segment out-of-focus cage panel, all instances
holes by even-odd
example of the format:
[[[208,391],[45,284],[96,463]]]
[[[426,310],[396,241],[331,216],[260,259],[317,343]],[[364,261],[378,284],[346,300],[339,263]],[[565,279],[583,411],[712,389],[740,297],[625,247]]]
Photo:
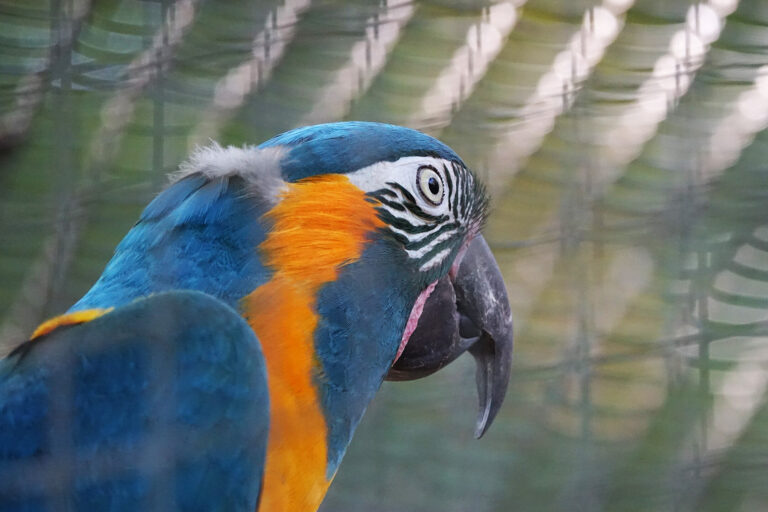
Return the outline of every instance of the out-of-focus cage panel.
[[[760,0],[659,1],[653,0],[449,2],[291,0],[258,2],[57,0],[21,3],[0,1],[0,319],[0,341],[7,350],[46,317],[64,310],[88,288],[142,208],[194,145],[213,139],[229,144],[255,144],[293,126],[356,118],[404,124],[432,133],[453,146],[488,183],[493,195],[493,214],[485,231],[506,278],[516,324],[515,367],[507,403],[489,434],[480,442],[471,441],[473,367],[465,360],[424,381],[385,385],[367,413],[326,501],[326,510],[762,510],[766,503],[759,476],[764,469],[768,266],[768,211],[765,128],[768,123],[768,7]]]

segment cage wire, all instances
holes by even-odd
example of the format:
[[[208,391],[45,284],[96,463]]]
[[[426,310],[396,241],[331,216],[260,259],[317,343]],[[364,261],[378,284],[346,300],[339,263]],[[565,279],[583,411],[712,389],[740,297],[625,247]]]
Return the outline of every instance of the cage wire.
[[[768,240],[766,169],[768,107],[768,8],[761,0],[519,0],[491,1],[171,0],[57,0],[24,2],[0,0],[0,324],[0,346],[6,354],[43,320],[65,310],[93,284],[116,245],[172,171],[198,143],[255,144],[288,129],[306,124],[354,119],[389,122],[421,129],[448,143],[485,179],[493,196],[493,213],[485,232],[506,278],[516,325],[515,363],[507,403],[487,436],[478,443],[471,439],[473,367],[463,360],[424,381],[383,385],[362,423],[321,510],[490,510],[764,510],[768,501],[762,479],[767,460]]]

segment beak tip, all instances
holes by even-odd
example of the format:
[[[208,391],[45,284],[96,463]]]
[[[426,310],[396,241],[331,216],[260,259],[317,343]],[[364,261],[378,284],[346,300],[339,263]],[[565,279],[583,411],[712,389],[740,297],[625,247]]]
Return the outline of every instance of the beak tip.
[[[496,404],[492,401],[487,402],[489,403],[483,404],[481,402],[481,409],[478,415],[475,427],[474,435],[475,439],[481,439],[491,426],[500,408],[500,402]],[[501,400],[503,400],[502,396]]]
[[[474,438],[477,440],[481,439],[487,430],[487,425],[478,423],[476,426],[474,433]]]

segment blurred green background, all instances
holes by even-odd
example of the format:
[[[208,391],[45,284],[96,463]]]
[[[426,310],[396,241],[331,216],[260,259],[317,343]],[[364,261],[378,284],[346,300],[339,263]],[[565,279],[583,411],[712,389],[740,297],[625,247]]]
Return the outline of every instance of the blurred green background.
[[[137,215],[194,146],[212,139],[231,144],[255,144],[294,126],[347,119],[393,122],[421,129],[446,141],[487,180],[493,195],[493,212],[486,233],[505,274],[516,324],[515,367],[506,404],[485,439],[471,439],[476,405],[472,360],[465,358],[425,381],[385,384],[364,418],[322,511],[768,511],[768,132],[768,1],[599,0],[462,1],[332,0],[0,0],[0,354],[25,338],[38,322],[67,308],[88,289]]]

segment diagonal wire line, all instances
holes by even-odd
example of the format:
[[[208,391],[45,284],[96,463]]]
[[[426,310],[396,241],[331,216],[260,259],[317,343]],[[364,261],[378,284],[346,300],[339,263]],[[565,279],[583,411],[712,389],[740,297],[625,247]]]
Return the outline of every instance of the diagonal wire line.
[[[488,99],[488,135],[481,150],[466,149],[471,154],[478,154],[469,160],[480,162],[482,168],[494,170],[486,176],[492,192],[499,193],[524,164],[528,156],[536,151],[552,128],[557,117],[570,109],[584,82],[601,59],[605,51],[621,31],[625,11],[631,6],[631,2],[607,1],[602,4],[590,7],[583,14],[581,24],[568,30],[565,22],[562,29],[540,36],[543,41],[536,43],[551,61],[548,66],[540,66],[538,58],[534,66],[520,60],[519,54],[529,42],[526,34],[532,30],[536,20],[527,21],[525,7],[519,25],[524,22],[532,26],[521,27],[521,41],[511,38],[499,59],[514,59],[509,65],[519,67],[519,72],[510,74],[511,82],[502,84],[492,82],[498,79],[493,71],[480,83],[477,91],[457,114],[453,123],[443,136],[451,143],[455,142],[461,149],[463,126]],[[512,101],[495,97],[504,85],[514,96]],[[502,66],[498,58],[492,66]],[[519,45],[518,52],[509,53]],[[564,48],[556,50],[561,44]]]
[[[370,87],[376,77],[383,69],[389,56],[397,44],[403,29],[413,16],[416,9],[413,3],[409,1],[398,4],[386,4],[382,12],[368,19],[364,39],[354,44],[350,51],[347,64],[340,68],[319,93],[313,108],[302,117],[297,126],[333,121],[343,119],[349,112],[355,99],[362,97]]]
[[[466,42],[454,51],[453,55],[438,75],[429,89],[422,96],[419,107],[410,116],[405,124],[420,129],[435,132],[450,124],[453,113],[460,108],[461,104],[471,95],[478,83],[486,73],[490,64],[498,55],[518,20],[524,0],[500,2],[486,8],[483,12],[479,21],[468,28],[465,38]]]
[[[276,65],[280,62],[296,30],[296,24],[302,13],[310,7],[310,0],[287,0],[283,6],[278,7],[267,21],[263,29],[256,34],[252,42],[254,48],[250,59],[229,70],[225,76],[217,82],[211,103],[205,108],[203,116],[190,137],[192,144],[203,144],[218,134],[224,124],[235,115],[251,93],[257,90],[259,86],[270,78]]]
[[[528,225],[534,228],[532,235],[529,233],[523,236],[540,236],[554,230],[557,231],[557,226],[560,224],[558,211],[556,210],[555,203],[550,204],[549,213],[541,216],[537,222],[533,224],[528,223]],[[546,274],[548,268],[551,273],[557,256],[553,255],[552,257],[544,258],[539,254],[536,258],[542,266],[540,271],[535,274],[541,277],[530,284],[540,287],[546,283],[548,279],[542,279],[542,273]],[[593,185],[596,189],[600,188],[601,184],[605,178],[599,177],[596,179],[592,177]],[[542,210],[547,211],[545,200],[544,205],[539,205],[536,210],[541,214]],[[643,83],[656,83],[656,79],[652,75]],[[674,39],[680,39],[679,32],[675,32],[670,41]],[[573,224],[566,223],[565,231],[574,228]],[[561,197],[560,195],[553,195],[554,200],[559,201]],[[536,293],[530,293],[531,301],[536,295]],[[539,195],[537,200],[541,201],[543,196]],[[660,57],[658,61],[667,60],[663,57]],[[574,112],[573,115],[578,116],[580,112]],[[551,246],[553,250],[557,250],[557,246]],[[526,272],[530,273],[532,269],[527,269]],[[590,173],[593,166],[589,165]],[[678,90],[677,93],[682,93],[682,90]],[[645,89],[651,89],[647,85]],[[552,137],[557,133],[554,131]],[[566,124],[566,129],[570,129]]]
[[[25,71],[10,91],[11,105],[3,108],[0,114],[0,146],[15,144],[30,128],[34,116],[41,104],[47,89],[45,81],[46,75],[51,73],[51,65],[56,48],[69,42],[57,40],[55,32],[49,29],[46,36],[41,36],[45,41],[33,39],[20,41],[14,38],[10,40],[9,48],[6,56],[7,60],[3,67],[8,75],[13,76],[17,73],[8,72],[17,67]],[[72,36],[75,37],[83,20],[89,12],[92,3],[88,0],[78,0],[66,5],[72,25]],[[40,12],[32,10],[29,15],[33,22],[23,28],[33,30],[34,24],[39,22]],[[41,51],[44,47],[47,51],[37,58],[33,56]],[[19,21],[9,18],[8,22],[13,23]],[[17,53],[29,54],[21,57]]]
[[[290,49],[275,68],[269,81],[248,97],[235,116],[220,129],[222,138],[250,143],[261,141],[292,128],[314,122],[335,121],[347,115],[355,101],[365,94],[372,81],[379,73],[397,44],[405,26],[411,21],[415,8],[411,2],[371,4],[365,0],[354,3],[319,5],[307,11],[293,37]],[[327,31],[338,35],[333,38],[327,38]]]

